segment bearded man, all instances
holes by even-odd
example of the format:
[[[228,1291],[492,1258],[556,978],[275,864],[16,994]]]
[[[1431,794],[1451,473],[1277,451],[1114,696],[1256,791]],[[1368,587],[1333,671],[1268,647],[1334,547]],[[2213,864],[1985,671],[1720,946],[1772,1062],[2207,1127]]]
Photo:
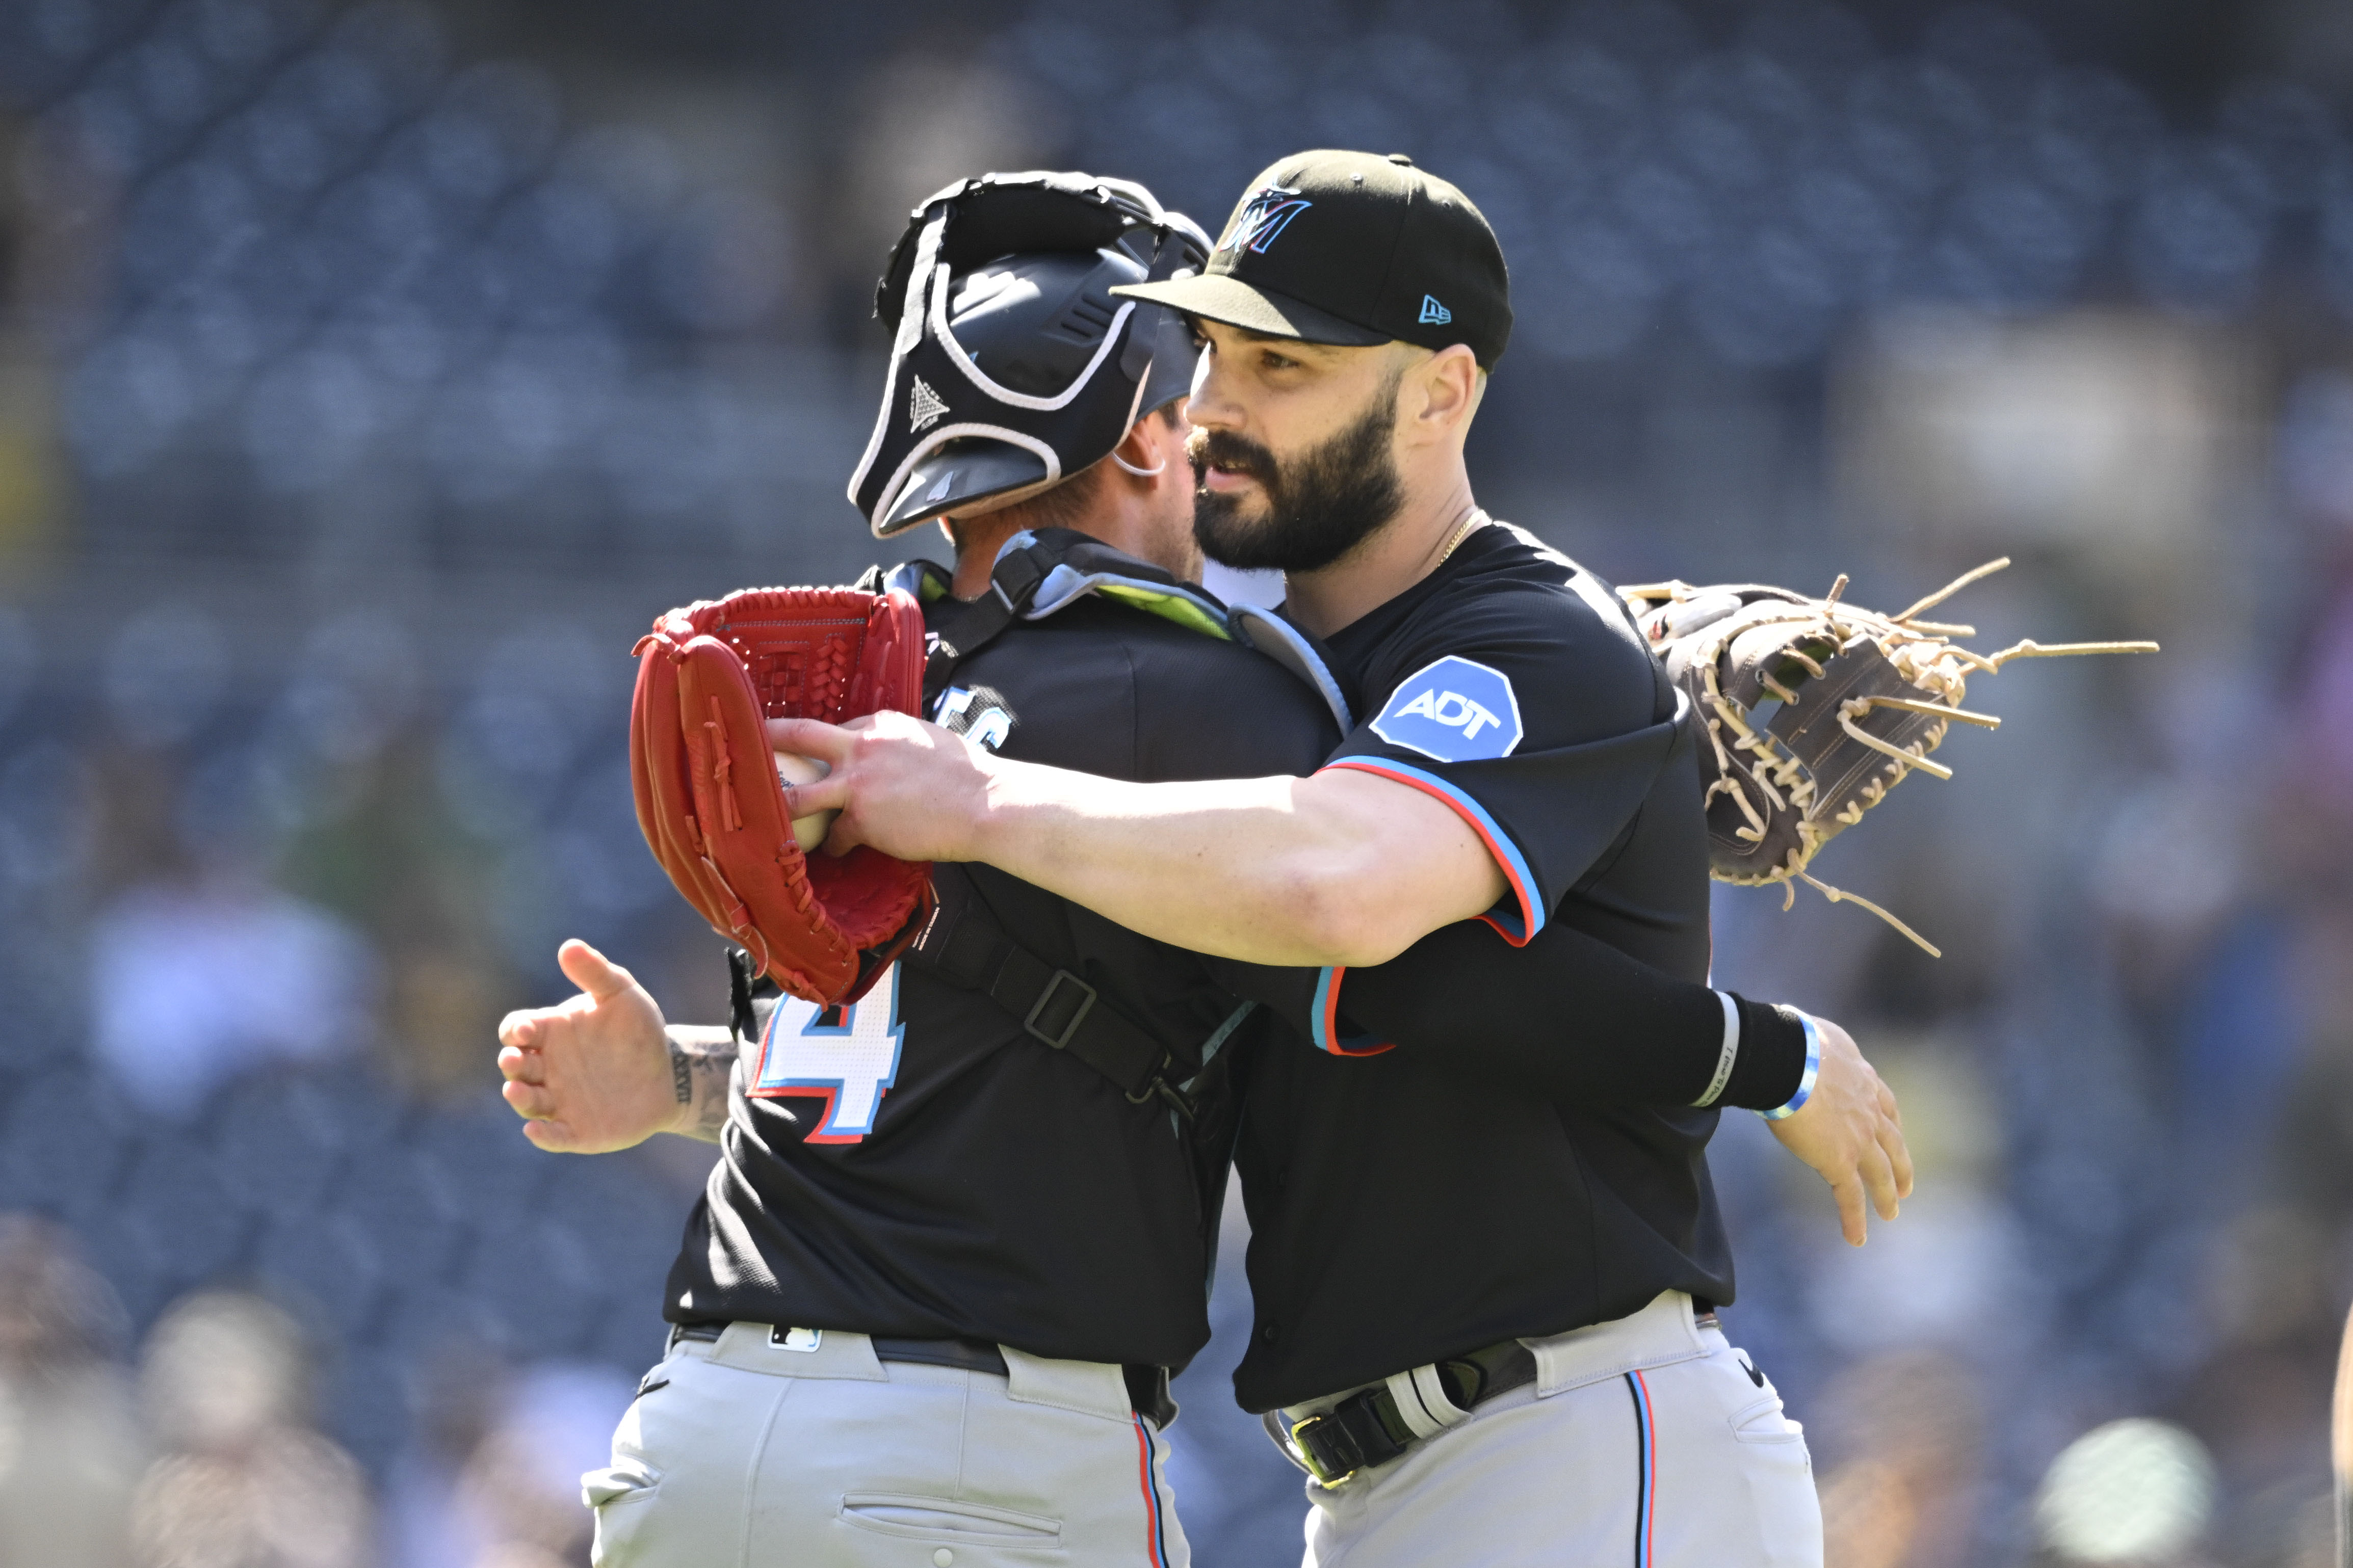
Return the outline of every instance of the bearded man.
[[[1506,270],[1493,232],[1467,196],[1399,156],[1314,151],[1269,167],[1236,208],[1203,273],[1119,290],[1187,313],[1204,344],[1190,404],[1198,542],[1213,559],[1286,573],[1285,618],[1323,651],[1358,721],[1314,774],[1150,784],[1011,761],[898,715],[840,729],[799,720],[771,723],[773,742],[831,764],[828,779],[793,790],[793,811],[840,810],[830,847],[869,843],[905,858],[984,862],[1161,941],[1228,958],[1316,969],[1315,1056],[1272,1052],[1253,1084],[1238,1157],[1253,1230],[1250,1267],[1258,1319],[1237,1392],[1311,1476],[1307,1561],[1370,1568],[1453,1563],[1819,1563],[1821,1529],[1803,1436],[1753,1361],[1726,1343],[1714,1310],[1733,1299],[1732,1261],[1703,1153],[1718,1119],[1711,1092],[1682,1110],[1543,1100],[1470,1079],[1441,1054],[1396,1050],[1356,1027],[1347,975],[1468,921],[1516,947],[1564,924],[1692,983],[1708,968],[1706,836],[1688,712],[1609,586],[1525,531],[1491,520],[1473,500],[1462,444],[1511,326]],[[1850,1241],[1862,1241],[1866,1195],[1890,1219],[1911,1178],[1891,1100],[1880,1097],[1856,1165],[1831,1170]],[[1822,1054],[1852,1050],[1808,1020],[1809,1067],[1768,1119],[1795,1144]]]

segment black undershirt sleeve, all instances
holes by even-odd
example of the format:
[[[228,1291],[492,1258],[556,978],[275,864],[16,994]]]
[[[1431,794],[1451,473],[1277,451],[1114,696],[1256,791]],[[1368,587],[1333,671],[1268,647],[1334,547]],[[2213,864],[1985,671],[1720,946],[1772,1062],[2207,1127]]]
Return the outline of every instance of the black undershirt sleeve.
[[[1445,1051],[1470,1069],[1517,1079],[1554,1099],[1688,1106],[1704,1092],[1718,1066],[1726,1030],[1719,994],[1704,985],[1672,978],[1595,937],[1563,924],[1550,923],[1525,948],[1512,949],[1482,922],[1469,921],[1434,931],[1387,964],[1342,972],[1337,1006],[1353,1031],[1408,1049]],[[1733,1072],[1715,1104],[1762,1110],[1784,1105],[1797,1091],[1807,1054],[1803,1027],[1794,1014],[1736,996],[1741,1019]]]
[[[1709,986],[1672,977],[1565,923],[1548,923],[1527,946],[1514,949],[1481,921],[1432,931],[1388,963],[1334,972],[1321,993],[1316,971],[1271,969],[1214,959],[1210,966],[1229,990],[1266,1004],[1314,1041],[1315,993],[1335,1004],[1341,1026],[1319,1031],[1409,1051],[1441,1053],[1469,1073],[1515,1082],[1547,1099],[1596,1104],[1690,1105],[1704,1092],[1719,1064],[1725,1030],[1722,1003]],[[1741,1026],[1734,1068],[1716,1104],[1766,1110],[1788,1103],[1802,1077],[1807,1043],[1796,1012],[1736,996]]]

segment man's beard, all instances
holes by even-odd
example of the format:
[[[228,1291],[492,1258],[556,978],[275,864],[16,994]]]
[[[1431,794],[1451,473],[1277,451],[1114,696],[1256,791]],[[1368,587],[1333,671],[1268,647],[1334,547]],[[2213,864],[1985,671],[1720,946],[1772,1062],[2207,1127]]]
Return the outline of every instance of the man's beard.
[[[1208,557],[1233,569],[1277,569],[1288,573],[1314,572],[1335,563],[1398,515],[1405,499],[1391,451],[1398,382],[1395,377],[1350,426],[1301,455],[1280,464],[1268,448],[1245,437],[1219,429],[1196,429],[1187,444],[1197,479],[1193,535]],[[1264,494],[1265,509],[1252,520],[1240,514],[1243,492],[1216,492],[1198,486],[1208,467],[1251,477]]]

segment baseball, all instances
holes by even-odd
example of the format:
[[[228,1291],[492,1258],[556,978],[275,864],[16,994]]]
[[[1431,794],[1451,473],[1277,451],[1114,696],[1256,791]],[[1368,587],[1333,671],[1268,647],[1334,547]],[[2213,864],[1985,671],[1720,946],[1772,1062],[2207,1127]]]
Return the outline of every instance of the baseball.
[[[784,752],[776,752],[773,753],[779,778],[786,786],[813,783],[829,774],[829,764],[822,761]],[[838,813],[827,809],[793,819],[791,828],[795,840],[805,853],[814,852],[824,841]]]

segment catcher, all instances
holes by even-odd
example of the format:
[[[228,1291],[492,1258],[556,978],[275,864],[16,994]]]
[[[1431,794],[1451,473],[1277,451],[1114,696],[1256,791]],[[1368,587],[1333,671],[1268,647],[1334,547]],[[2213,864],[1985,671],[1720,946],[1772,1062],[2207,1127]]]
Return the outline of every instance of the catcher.
[[[1359,1011],[1361,973],[1466,921],[1529,949],[1566,925],[1694,984],[1706,973],[1710,818],[1704,786],[1689,694],[1662,670],[1624,604],[1589,573],[1474,504],[1462,445],[1511,323],[1504,261],[1485,221],[1462,193],[1393,157],[1319,151],[1278,162],[1243,196],[1204,273],[1120,290],[1187,313],[1206,345],[1190,405],[1198,542],[1218,561],[1287,573],[1286,619],[1320,643],[1357,719],[1318,772],[1172,786],[1039,767],[887,713],[849,731],[801,719],[769,725],[778,747],[829,764],[831,776],[791,792],[796,811],[839,810],[830,846],[995,867],[1155,938],[1235,960],[1321,968],[1317,1042],[1333,1053],[1371,1048],[1386,1028]],[[1276,1050],[1261,1057],[1237,1156],[1252,1223],[1257,1333],[1236,1378],[1240,1397],[1313,1477],[1307,1561],[1364,1567],[1590,1562],[1723,1565],[1819,1563],[1821,1530],[1804,1443],[1755,1363],[1725,1343],[1711,1309],[1732,1299],[1732,1267],[1703,1161],[1713,1111],[1499,1100],[1440,1054],[1408,1048],[1350,1065]],[[1884,652],[1904,689],[1862,681],[1869,623],[1831,607],[1838,650],[1781,641],[1790,668],[1816,667],[1804,694],[1777,668],[1793,724],[1836,713],[1835,736],[1879,766],[1924,767],[1927,733],[1881,735],[1885,716],[1948,722],[1959,692],[1930,679],[1911,645]],[[1801,797],[1779,752],[1709,733],[1715,783],[1778,793],[1818,842],[1836,782]],[[1909,1179],[1899,1142],[1865,1152],[1868,1186],[1888,1218]],[[1664,626],[1703,609],[1668,591]],[[1463,1362],[1493,1375],[1450,1381]]]
[[[1229,612],[1187,583],[1198,566],[1176,402],[1195,357],[1182,327],[1117,310],[1112,282],[1198,261],[1207,244],[1134,187],[1066,175],[973,181],[925,205],[884,285],[884,314],[903,330],[860,500],[881,533],[948,515],[956,570],[903,569],[861,608],[820,595],[743,595],[666,618],[645,655],[639,717],[650,838],[685,892],[793,994],[758,998],[744,964],[742,1046],[725,1031],[671,1031],[629,976],[575,942],[561,957],[584,994],[503,1026],[509,1097],[543,1148],[596,1151],[669,1131],[721,1139],[724,1152],[667,1290],[674,1344],[617,1436],[614,1466],[588,1479],[604,1563],[687,1563],[790,1545],[798,1561],[865,1563],[1051,1548],[1081,1561],[1186,1558],[1160,1473],[1168,1375],[1207,1339],[1204,1282],[1242,1080],[1277,1053],[1334,1079],[1379,1068],[1260,1037],[1319,1016],[1323,975],[1210,964],[983,867],[938,867],[936,914],[893,872],[855,888],[792,847],[783,795],[744,763],[743,714],[781,681],[818,712],[908,703],[898,595],[919,605],[934,641],[923,700],[955,732],[1004,752],[1155,780],[1313,767],[1341,733],[1345,705],[1309,648],[1272,618]],[[1859,1194],[1863,1144],[1877,1157],[1883,1091],[1837,1028],[1661,974],[1565,924],[1537,938],[1540,966],[1469,927],[1352,977],[1351,1012],[1450,1079],[1472,1064],[1495,1081],[1461,1104],[1787,1103],[1809,1077],[1809,1042],[1827,1051],[1807,1113],[1778,1124]],[[981,404],[979,379],[928,356],[927,330],[987,375],[1089,376],[1054,408],[1045,383]],[[734,647],[754,695],[729,697],[716,647]],[[1489,1370],[1464,1361],[1444,1372],[1465,1399]],[[864,922],[852,928],[789,914],[831,904]],[[839,637],[819,682],[811,645]]]

